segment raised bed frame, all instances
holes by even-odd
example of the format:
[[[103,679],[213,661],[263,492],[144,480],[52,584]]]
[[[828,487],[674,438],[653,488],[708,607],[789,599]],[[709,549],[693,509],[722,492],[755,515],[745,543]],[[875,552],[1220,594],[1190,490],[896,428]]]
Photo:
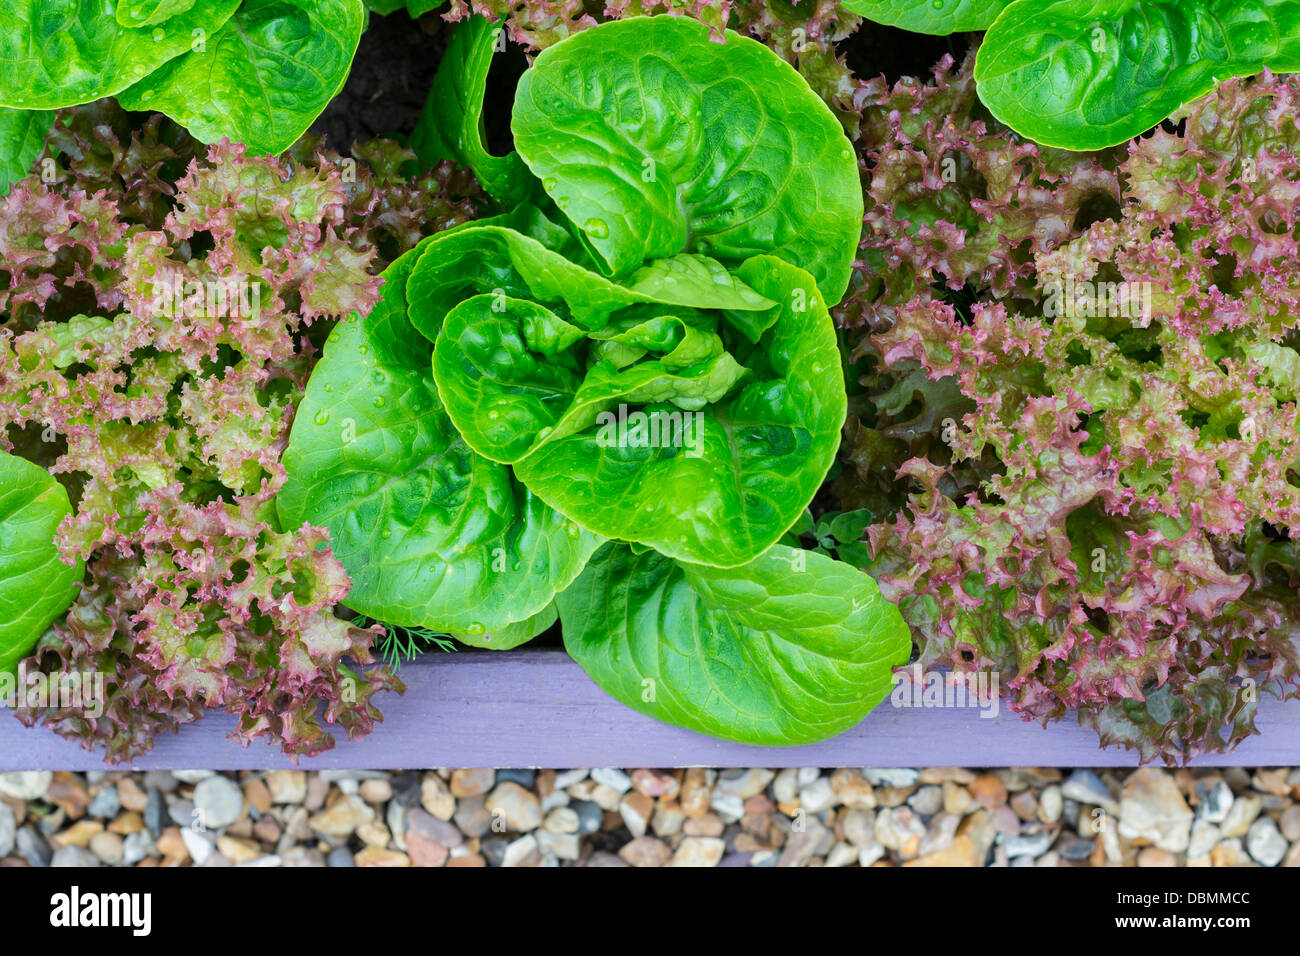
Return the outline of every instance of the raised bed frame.
[[[497,653],[428,654],[401,669],[408,693],[378,698],[385,722],[361,742],[341,741],[335,749],[299,764],[302,769],[403,769],[437,767],[746,766],[1133,766],[1138,762],[1132,751],[1099,748],[1095,733],[1066,720],[1044,729],[1001,708],[996,718],[983,718],[978,709],[896,708],[886,701],[857,727],[829,741],[800,747],[768,748],[724,742],[652,720],[607,697],[562,651],[522,651]],[[177,734],[159,739],[153,752],[131,765],[141,769],[269,769],[293,766],[277,749],[259,744],[245,750],[228,738],[234,718],[215,712]],[[107,770],[101,754],[88,752],[44,729],[27,729],[8,714],[0,717],[0,770]],[[1231,753],[1202,759],[1197,765],[1282,766],[1300,764],[1300,703],[1282,704],[1267,696],[1261,699],[1258,720],[1260,732]]]

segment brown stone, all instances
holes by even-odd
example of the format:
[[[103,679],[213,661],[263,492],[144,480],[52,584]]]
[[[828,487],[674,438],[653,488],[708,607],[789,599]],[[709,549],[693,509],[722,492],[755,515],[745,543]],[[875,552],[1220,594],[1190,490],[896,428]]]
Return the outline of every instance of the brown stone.
[[[488,768],[473,768],[471,769],[457,769],[452,772],[450,783],[450,790],[453,796],[460,798],[480,795],[488,793],[493,787],[495,782],[495,771]]]
[[[968,789],[974,800],[989,811],[995,811],[1007,802],[1008,791],[1005,783],[996,776],[989,774],[982,774],[974,779],[969,785]]]
[[[382,867],[386,868],[403,867],[411,867],[411,861],[407,854],[374,846],[367,846],[354,856],[354,862],[357,867]]]
[[[46,794],[46,800],[63,809],[71,820],[76,820],[83,816],[90,805],[91,797],[84,784],[77,776],[69,772],[55,772]]]
[[[262,815],[268,813],[272,805],[271,793],[264,781],[258,778],[253,778],[243,782],[242,787],[245,798],[250,806]]]

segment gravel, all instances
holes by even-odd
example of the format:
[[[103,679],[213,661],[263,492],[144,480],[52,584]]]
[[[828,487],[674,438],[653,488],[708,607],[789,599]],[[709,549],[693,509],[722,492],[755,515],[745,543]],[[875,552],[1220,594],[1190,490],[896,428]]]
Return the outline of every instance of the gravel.
[[[420,771],[65,773],[0,774],[0,866],[726,866],[1300,866],[1300,768],[1109,771],[1039,768],[807,768],[498,770],[467,768]]]

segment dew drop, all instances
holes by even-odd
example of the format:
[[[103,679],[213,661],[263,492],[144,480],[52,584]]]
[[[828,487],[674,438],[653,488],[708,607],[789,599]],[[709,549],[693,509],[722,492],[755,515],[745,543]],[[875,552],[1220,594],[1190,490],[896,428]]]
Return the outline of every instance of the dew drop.
[[[605,239],[609,234],[609,228],[605,221],[597,218],[587,219],[584,229],[592,238],[599,239]]]
[[[364,345],[358,346],[358,352],[363,355],[368,353],[368,346]]]
[[[388,380],[388,374],[384,371],[380,369],[376,369],[372,374],[372,379],[375,384],[382,385],[387,384]]]
[[[162,27],[155,27],[152,33],[152,38],[154,42],[161,42],[165,37],[166,33]]]
[[[558,183],[556,179],[552,178],[545,178],[542,184],[545,191],[549,193],[557,187]]]
[[[486,630],[483,624],[476,622],[471,622],[467,628],[465,633],[472,635],[476,635],[483,634]]]
[[[326,425],[329,421],[329,413],[321,409],[315,416],[314,419],[315,424],[319,426]]]
[[[386,529],[381,532],[381,538],[386,539],[390,538],[392,533],[390,529]]]
[[[374,399],[373,403],[374,407],[379,408],[383,407],[386,403],[385,399],[381,396],[379,396]]]

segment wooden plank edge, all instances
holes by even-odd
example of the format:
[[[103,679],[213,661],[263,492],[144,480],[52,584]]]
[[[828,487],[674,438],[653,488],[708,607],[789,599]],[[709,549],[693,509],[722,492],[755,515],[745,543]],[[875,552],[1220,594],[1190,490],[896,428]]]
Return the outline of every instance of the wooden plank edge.
[[[432,767],[839,766],[1137,766],[1136,753],[1099,747],[1095,733],[1074,723],[1057,722],[1045,729],[1000,709],[996,717],[981,717],[979,709],[895,707],[887,700],[858,726],[829,741],[798,747],[770,748],[725,742],[661,723],[626,708],[600,690],[562,651],[430,653],[401,669],[409,690],[404,696],[386,695],[378,701],[385,720],[370,737],[360,741],[341,740],[335,749],[298,764],[303,769],[416,769]],[[235,719],[215,712],[175,734],[158,739],[154,750],[130,765],[130,769],[270,769],[294,766],[277,748],[259,744],[245,750],[228,737]],[[28,729],[11,717],[0,720],[0,770],[89,770],[128,769],[103,763],[103,758],[42,728]],[[1203,758],[1193,765],[1284,766],[1300,764],[1300,703],[1262,699],[1257,722],[1260,732],[1231,753]]]

